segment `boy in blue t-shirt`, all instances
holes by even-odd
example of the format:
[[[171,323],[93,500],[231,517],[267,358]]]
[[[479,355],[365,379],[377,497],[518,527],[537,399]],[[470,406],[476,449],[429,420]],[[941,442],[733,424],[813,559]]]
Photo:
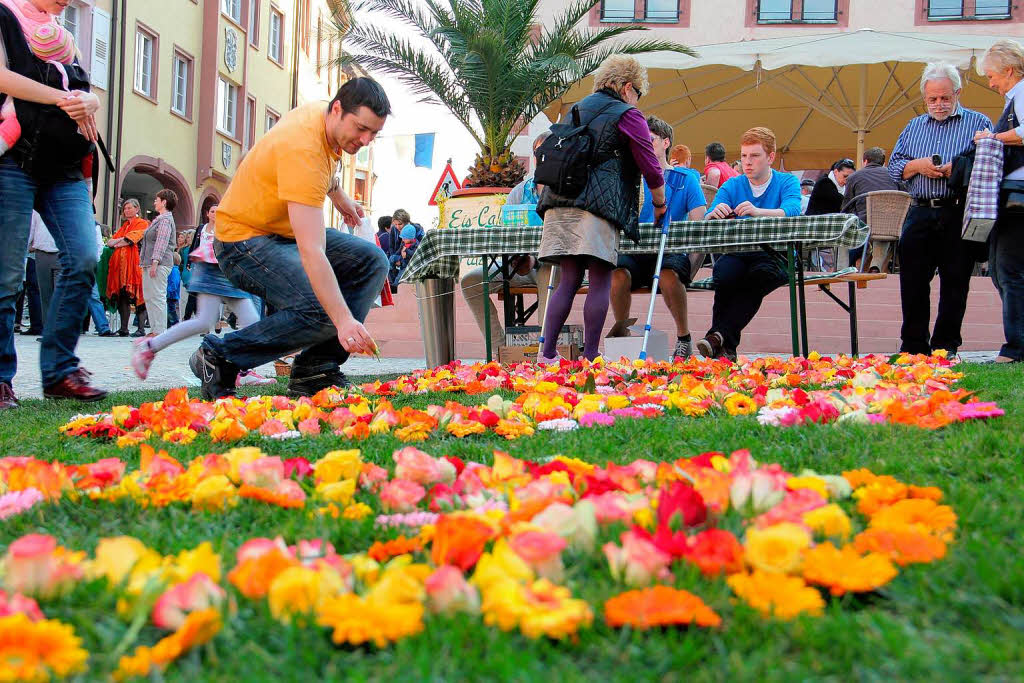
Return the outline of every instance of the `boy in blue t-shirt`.
[[[716,260],[713,270],[715,289],[711,327],[705,337],[697,342],[697,350],[705,357],[716,358],[722,356],[735,360],[742,331],[755,316],[765,296],[786,282],[786,275],[781,264],[772,254],[758,251],[722,255]],[[801,195],[799,181],[792,174],[774,171],[771,167],[774,160],[776,145],[774,133],[767,128],[757,127],[746,131],[741,138],[741,156],[743,174],[729,179],[720,187],[706,216],[708,220],[773,216],[796,216],[801,214]]]
[[[701,220],[706,213],[706,202],[699,183],[699,177],[685,169],[671,167],[668,162],[668,153],[672,146],[673,130],[665,121],[650,115],[647,119],[655,152],[659,153],[666,182],[666,201],[669,206],[664,220]],[[628,326],[636,319],[630,319],[631,291],[652,285],[657,254],[620,254],[612,277],[611,306],[616,321],[607,336],[629,336]],[[692,340],[688,329],[686,287],[693,279],[689,255],[684,253],[666,253],[663,258],[658,287],[677,326],[677,340],[672,356],[686,358],[692,354]],[[651,194],[644,180],[644,199],[638,222],[654,222],[654,209]]]

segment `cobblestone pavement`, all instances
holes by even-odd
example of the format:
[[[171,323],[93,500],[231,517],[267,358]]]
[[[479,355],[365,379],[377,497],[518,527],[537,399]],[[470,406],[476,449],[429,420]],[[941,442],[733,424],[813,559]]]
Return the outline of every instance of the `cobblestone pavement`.
[[[182,386],[198,387],[199,381],[188,368],[188,358],[199,345],[200,337],[184,340],[158,353],[146,382],[139,381],[129,364],[134,339],[117,337],[101,338],[90,333],[81,337],[76,352],[83,366],[92,372],[97,386],[112,391],[170,388]],[[39,367],[39,344],[34,336],[15,335],[15,344],[18,357],[18,371],[12,383],[18,398],[38,398],[43,395]],[[423,359],[383,358],[379,361],[374,358],[354,357],[342,367],[346,374],[360,377],[406,373],[425,367]],[[262,374],[273,377],[275,372],[272,363],[256,369]]]
[[[188,368],[187,360],[199,343],[199,337],[173,345],[159,353],[145,382],[138,381],[129,363],[133,340],[129,338],[100,338],[91,333],[81,337],[77,350],[83,366],[93,372],[96,385],[111,391],[169,388],[181,386],[197,387],[200,383]],[[42,396],[38,359],[39,344],[33,336],[15,335],[15,345],[19,360],[18,372],[14,379],[15,393],[22,398],[38,398]],[[425,367],[423,358],[383,358],[379,361],[373,358],[357,357],[350,359],[342,368],[350,376],[370,377],[377,375],[403,374]],[[959,355],[965,362],[980,363],[992,362],[997,355],[996,351],[982,352],[964,352]],[[263,375],[274,376],[273,364],[269,364],[256,369]],[[749,354],[751,358],[766,354]]]

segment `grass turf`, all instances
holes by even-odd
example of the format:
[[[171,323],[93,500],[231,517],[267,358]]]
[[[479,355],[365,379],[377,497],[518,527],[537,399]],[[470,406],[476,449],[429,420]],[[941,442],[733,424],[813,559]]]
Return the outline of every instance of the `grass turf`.
[[[674,680],[911,679],[1024,678],[1024,562],[1020,521],[1024,516],[1021,456],[1024,451],[1024,385],[1018,368],[968,366],[963,386],[999,403],[1008,415],[995,421],[958,424],[934,433],[900,426],[809,426],[785,430],[759,426],[753,417],[619,421],[614,427],[563,433],[544,432],[512,443],[498,438],[432,439],[419,446],[428,452],[487,462],[496,447],[523,459],[562,453],[593,462],[672,459],[711,450],[749,449],[760,462],[778,462],[792,472],[808,466],[826,474],[864,466],[914,484],[939,486],[959,517],[957,537],[944,561],[908,567],[875,597],[834,599],[823,617],[784,623],[764,619],[732,600],[723,580],[703,580],[695,570],[679,569],[676,584],[697,594],[724,618],[717,630],[675,629],[641,632],[611,630],[603,624],[602,602],[623,589],[613,583],[599,551],[587,557],[566,554],[567,582],[576,597],[586,598],[595,612],[594,627],[581,633],[578,644],[537,641],[484,626],[481,619],[428,617],[425,632],[386,649],[333,647],[326,630],[313,625],[281,625],[272,619],[264,601],[251,602],[233,592],[239,607],[209,648],[184,656],[165,675],[173,680],[421,680],[544,680]],[[25,533],[50,533],[68,547],[91,551],[100,537],[131,534],[165,555],[209,540],[220,553],[225,574],[233,565],[236,547],[251,537],[281,535],[287,540],[325,536],[342,554],[364,550],[375,540],[395,535],[372,528],[372,518],[356,524],[245,501],[224,513],[196,513],[178,506],[160,508],[66,502],[36,508],[0,526],[0,550]],[[23,408],[0,416],[0,455],[27,455],[78,463],[115,455],[136,467],[139,451],[90,440],[62,438],[56,428],[83,407],[71,404],[25,401]],[[91,654],[89,678],[104,678],[117,664],[114,653],[128,627],[116,615],[113,595],[82,585],[63,599],[41,603],[46,616],[71,623]],[[284,442],[249,437],[239,445],[259,445],[268,455],[316,457],[349,443],[330,434]],[[387,466],[398,441],[387,434],[360,443],[364,458]],[[181,460],[228,448],[202,436],[189,446],[163,446]],[[449,399],[478,403],[483,397],[433,395],[400,397],[395,404],[421,407]],[[159,399],[163,391],[117,394],[95,409]],[[144,629],[142,642],[151,643],[159,636]],[[605,530],[600,542],[617,536],[617,530]]]

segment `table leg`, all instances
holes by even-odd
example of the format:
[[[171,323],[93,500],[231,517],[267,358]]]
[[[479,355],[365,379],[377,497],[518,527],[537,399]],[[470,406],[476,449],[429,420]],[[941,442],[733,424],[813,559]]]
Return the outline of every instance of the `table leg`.
[[[482,289],[484,318],[485,356],[486,362],[490,363],[493,359],[492,348],[490,333],[490,319],[489,308],[490,310],[489,290],[490,276],[489,272],[491,263],[490,257],[485,255],[482,259],[483,275]]]
[[[802,347],[802,355],[805,359],[809,352],[806,310],[806,297],[804,289],[804,273],[802,259],[797,258],[797,291],[799,303],[800,323]]]
[[[792,350],[792,356],[799,356],[799,336],[798,317],[796,293],[796,285],[794,269],[794,249],[797,248],[795,244],[790,244],[787,250],[787,266],[788,284],[790,295]]]
[[[848,283],[849,291],[849,310],[851,338],[851,349],[853,357],[859,357],[858,323],[857,318],[856,295],[856,283],[852,281]]]

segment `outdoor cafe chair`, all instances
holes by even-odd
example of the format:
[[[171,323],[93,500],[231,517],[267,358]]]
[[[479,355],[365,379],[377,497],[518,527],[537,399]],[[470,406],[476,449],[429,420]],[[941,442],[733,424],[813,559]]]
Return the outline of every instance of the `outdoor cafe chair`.
[[[874,241],[887,243],[885,258],[881,264],[876,264],[881,272],[889,272],[887,268],[891,250],[895,262],[895,250],[893,245],[899,240],[906,217],[912,202],[911,196],[906,192],[891,190],[882,190],[863,193],[845,201],[840,213],[854,205],[856,201],[862,198],[866,200],[866,221],[870,230],[868,240],[865,244],[861,264],[862,272],[867,268],[867,256],[870,252],[869,245]]]

